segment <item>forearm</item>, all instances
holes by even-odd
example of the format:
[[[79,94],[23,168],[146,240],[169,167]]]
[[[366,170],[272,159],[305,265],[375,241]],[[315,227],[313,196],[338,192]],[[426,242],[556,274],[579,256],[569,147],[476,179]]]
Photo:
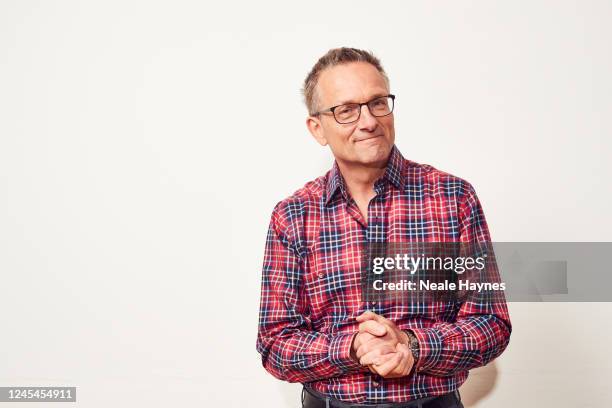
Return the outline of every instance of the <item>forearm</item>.
[[[417,339],[419,344],[419,358],[416,365],[416,371],[438,376],[445,376],[485,365],[503,352],[508,344],[511,331],[510,322],[496,315],[490,314],[488,315],[474,315],[458,320],[454,323],[437,323],[431,327],[425,328],[410,328]]]
[[[354,334],[349,333],[332,335],[312,331],[298,330],[291,330],[275,335],[266,336],[260,333],[258,337],[257,348],[262,356],[262,362],[267,371],[277,378],[288,382],[309,382],[337,376],[362,368],[357,361],[351,357],[351,345]]]

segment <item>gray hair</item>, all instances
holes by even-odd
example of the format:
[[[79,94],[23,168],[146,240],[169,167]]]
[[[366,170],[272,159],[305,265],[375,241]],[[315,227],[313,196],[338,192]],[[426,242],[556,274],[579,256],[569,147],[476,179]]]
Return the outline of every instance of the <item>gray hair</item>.
[[[365,62],[374,66],[382,75],[388,87],[389,85],[389,80],[379,60],[372,52],[354,48],[343,47],[339,48],[331,49],[320,58],[306,77],[302,90],[304,101],[310,115],[312,115],[317,112],[319,103],[317,88],[318,80],[321,72],[328,68],[338,65],[354,62]]]

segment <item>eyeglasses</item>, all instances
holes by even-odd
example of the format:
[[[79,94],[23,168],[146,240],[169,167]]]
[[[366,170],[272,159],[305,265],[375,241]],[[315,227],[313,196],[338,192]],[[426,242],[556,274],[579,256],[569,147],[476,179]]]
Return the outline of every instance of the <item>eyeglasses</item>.
[[[366,105],[371,115],[375,117],[381,117],[389,115],[393,112],[395,95],[389,94],[389,95],[378,97],[367,102],[363,103],[351,103],[334,106],[328,109],[313,113],[312,116],[316,116],[330,111],[333,115],[335,120],[340,124],[346,124],[355,122],[359,120],[361,113],[361,106]]]

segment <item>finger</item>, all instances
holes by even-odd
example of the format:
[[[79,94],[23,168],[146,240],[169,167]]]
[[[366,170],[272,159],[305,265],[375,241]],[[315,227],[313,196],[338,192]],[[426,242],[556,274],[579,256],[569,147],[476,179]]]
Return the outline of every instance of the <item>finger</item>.
[[[367,311],[356,317],[357,322],[362,322],[370,320],[373,320],[378,322],[381,323],[381,324],[391,322],[383,316],[370,311]]]
[[[357,349],[363,344],[373,339],[376,339],[377,337],[367,332],[358,332],[356,336],[353,344],[354,344],[355,349]]]
[[[385,354],[395,353],[395,347],[388,344],[382,344],[378,346],[371,349],[360,350],[362,352],[357,351],[357,358],[361,359],[363,357],[369,355],[370,357],[367,364],[371,364],[371,361],[375,360],[377,356],[381,356]]]
[[[357,358],[361,358],[364,355],[374,351],[383,347],[384,347],[385,352],[392,352],[396,351],[392,345],[387,342],[381,341],[371,341],[361,345],[356,351]]]
[[[373,368],[376,372],[377,375],[378,373],[377,368],[381,366],[387,362],[388,361],[394,358],[398,354],[396,353],[389,353],[383,355],[376,358],[369,364],[366,366]]]
[[[394,368],[398,366],[404,357],[402,353],[396,352],[392,358],[380,365],[375,365],[374,367],[378,374],[382,376],[382,377],[386,377]]]
[[[381,347],[367,353],[361,356],[359,360],[360,364],[365,365],[373,364],[378,361],[381,356],[391,353],[395,354],[395,348],[388,345],[385,345]]]
[[[389,353],[383,354],[376,359],[374,361],[372,365],[375,367],[377,366],[381,366],[392,358],[394,358],[397,353],[395,352],[391,352],[393,353]]]
[[[397,353],[389,349],[381,351],[377,351],[371,352],[363,356],[359,360],[360,364],[365,366],[366,365],[373,365],[375,366],[380,365],[386,362],[393,356]]]
[[[401,362],[390,374],[394,376],[401,377],[406,375],[410,372],[408,368],[410,364],[410,361],[404,353],[404,358],[402,358]]]
[[[378,320],[376,319],[380,316],[375,313],[370,311],[366,311],[364,312],[355,318],[359,322],[363,322],[369,320]]]
[[[404,359],[406,364],[403,375],[408,375],[412,369],[412,367],[414,364],[414,358],[412,352],[409,347],[403,344],[399,343],[396,349],[404,354],[406,358]]]
[[[411,354],[411,352],[408,346],[409,345],[403,344],[405,343],[398,342],[396,345],[396,350],[404,352],[406,354]]]
[[[367,332],[375,336],[383,336],[387,333],[387,329],[384,325],[372,320],[369,320],[364,322],[359,325],[359,332]]]
[[[404,345],[398,345],[396,348],[397,352],[403,354],[404,358],[402,358],[401,363],[392,370],[387,376],[387,378],[395,378],[402,377],[408,375],[411,370],[413,362],[412,354],[408,347]]]
[[[371,341],[362,342],[358,348],[357,347],[356,353],[357,357],[360,357],[372,351],[381,346],[390,343],[387,341],[381,340],[381,339],[377,337],[373,337]]]
[[[392,357],[378,365],[374,365],[374,367],[379,374],[383,377],[388,377],[390,373],[394,370],[398,368],[405,356],[401,353],[396,352]]]

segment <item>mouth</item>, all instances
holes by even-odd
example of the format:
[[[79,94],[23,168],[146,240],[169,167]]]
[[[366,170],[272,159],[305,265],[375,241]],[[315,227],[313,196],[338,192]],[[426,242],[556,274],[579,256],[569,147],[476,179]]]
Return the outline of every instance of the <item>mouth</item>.
[[[377,135],[371,135],[366,137],[358,138],[355,141],[355,143],[364,141],[369,140],[375,139],[384,136],[381,134]]]

